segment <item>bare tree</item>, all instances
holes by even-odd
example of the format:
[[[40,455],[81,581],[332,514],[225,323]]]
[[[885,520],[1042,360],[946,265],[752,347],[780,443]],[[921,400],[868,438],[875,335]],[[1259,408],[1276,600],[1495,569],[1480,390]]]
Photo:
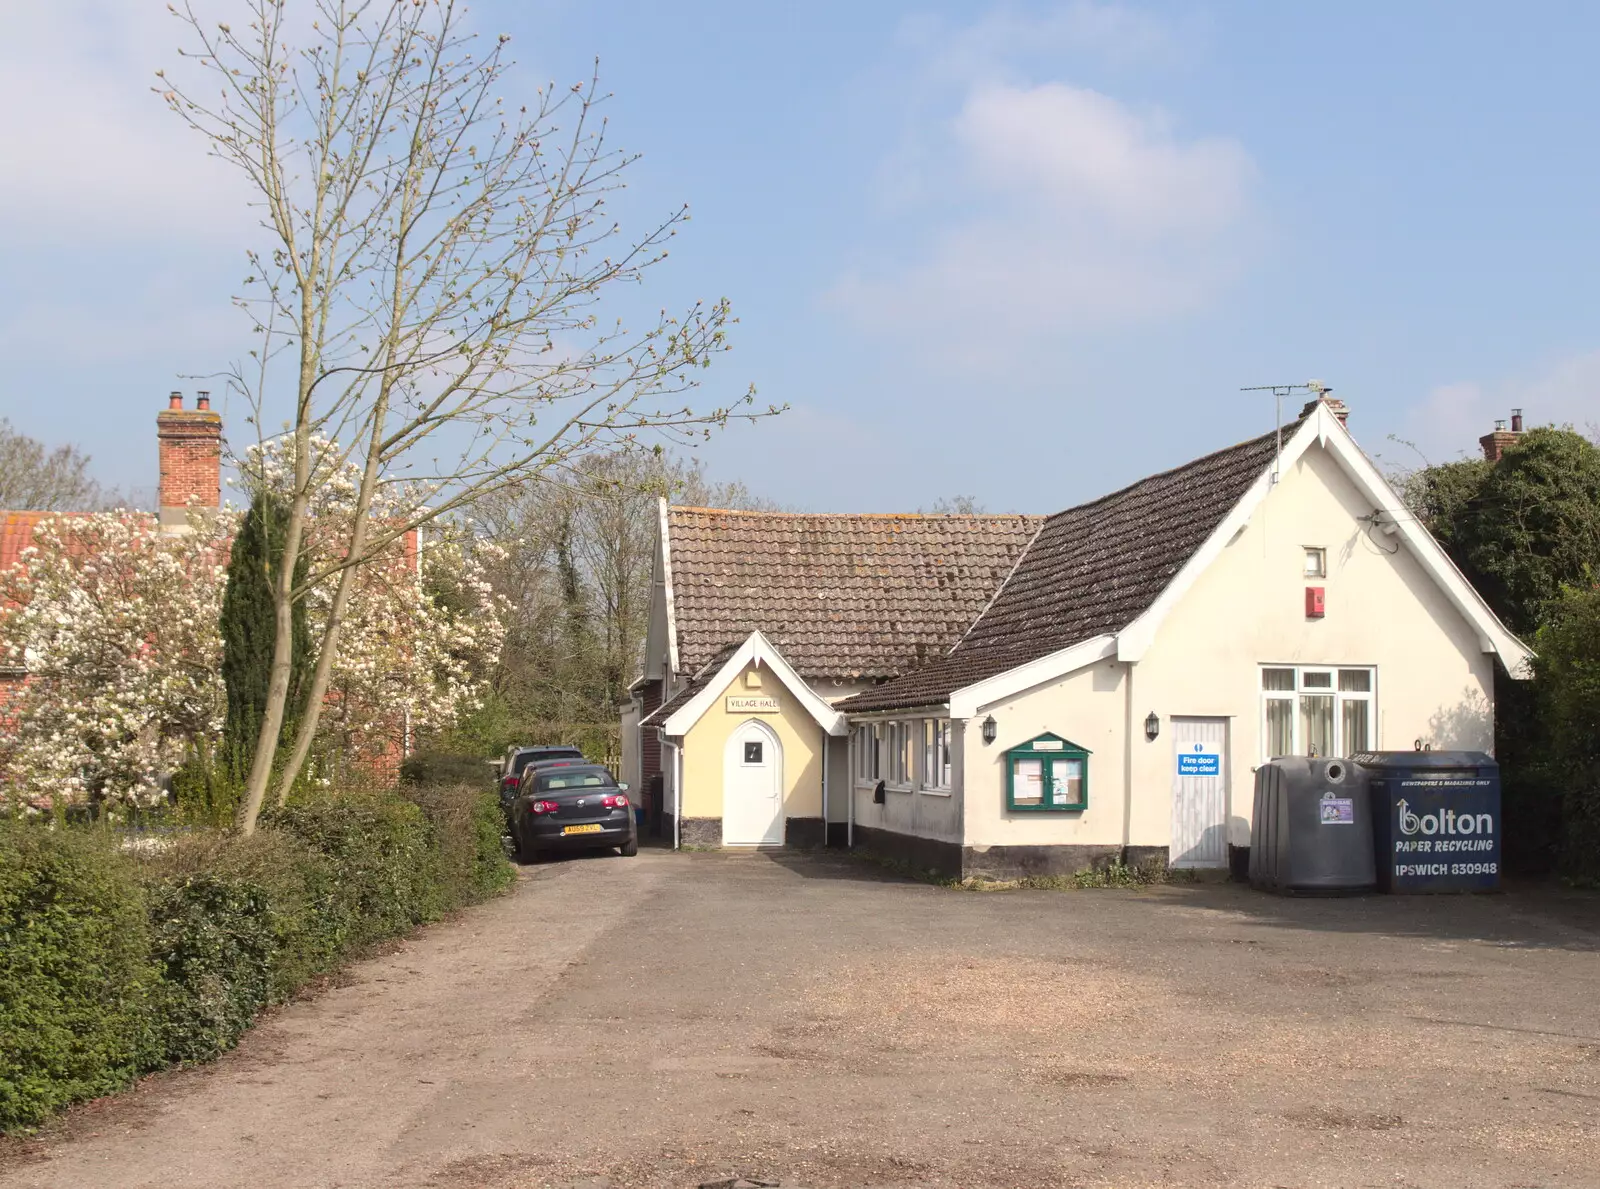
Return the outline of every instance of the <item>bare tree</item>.
[[[103,509],[112,499],[86,471],[91,459],[70,444],[48,449],[41,441],[15,430],[7,419],[0,418],[0,508],[16,510],[67,511],[94,511]]]
[[[648,621],[659,498],[691,504],[770,509],[770,502],[753,497],[742,483],[714,484],[698,463],[671,456],[626,450],[593,455],[574,465],[563,480],[532,483],[485,501],[474,511],[480,530],[498,546],[499,559],[490,566],[493,582],[508,604],[508,633],[494,685],[521,742],[553,742],[616,736],[616,707],[639,668]],[[559,728],[570,737],[542,736]]]
[[[751,416],[753,392],[726,407],[697,410],[681,401],[724,342],[730,315],[726,301],[650,316],[639,330],[602,313],[602,302],[643,280],[688,214],[682,208],[639,237],[624,237],[606,207],[632,157],[608,147],[597,79],[515,98],[504,36],[480,51],[458,0],[306,0],[291,31],[288,0],[233,0],[240,24],[203,20],[191,0],[178,0],[176,10],[192,43],[183,55],[210,83],[163,79],[159,88],[173,110],[249,180],[267,244],[251,254],[244,309],[253,317],[260,344],[231,377],[262,425],[282,413],[293,462],[282,574],[292,574],[324,476],[351,465],[358,472],[348,538],[314,564],[305,584],[337,583],[295,744],[286,761],[275,754],[290,679],[289,607],[306,593],[285,577],[277,591],[278,644],[261,735],[241,811],[240,828],[251,832],[272,780],[284,798],[310,750],[355,568],[373,563],[408,530],[498,490],[622,443],[707,433],[739,409]],[[332,467],[312,466],[318,448],[334,452]]]
[[[947,514],[968,515],[983,514],[986,510],[974,495],[956,495],[949,497],[941,498],[935,501],[930,512],[934,514]]]

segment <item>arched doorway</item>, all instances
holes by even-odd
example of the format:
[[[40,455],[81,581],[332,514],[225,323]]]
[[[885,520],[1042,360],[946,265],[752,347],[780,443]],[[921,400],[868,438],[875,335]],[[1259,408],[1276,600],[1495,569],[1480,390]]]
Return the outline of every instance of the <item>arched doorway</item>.
[[[782,746],[775,732],[763,722],[751,718],[737,727],[728,740],[725,751],[723,791],[723,846],[780,846],[784,843],[783,764]]]

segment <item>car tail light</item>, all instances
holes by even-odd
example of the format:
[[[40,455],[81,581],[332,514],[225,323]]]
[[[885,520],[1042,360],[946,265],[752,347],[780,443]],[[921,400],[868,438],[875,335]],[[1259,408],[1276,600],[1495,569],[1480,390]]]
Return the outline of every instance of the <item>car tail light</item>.
[[[531,803],[530,807],[530,811],[535,814],[544,814],[556,812],[559,807],[556,802],[544,800],[536,800]]]
[[[626,795],[622,794],[604,796],[602,803],[605,808],[625,808],[629,805],[629,801]]]
[[[513,789],[519,787],[521,778],[520,775],[512,774],[503,779],[506,786]]]

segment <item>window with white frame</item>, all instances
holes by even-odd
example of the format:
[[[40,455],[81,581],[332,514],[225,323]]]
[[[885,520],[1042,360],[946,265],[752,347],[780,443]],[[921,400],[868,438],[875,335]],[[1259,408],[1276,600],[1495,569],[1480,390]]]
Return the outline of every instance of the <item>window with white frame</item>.
[[[1373,748],[1375,741],[1375,669],[1368,667],[1293,666],[1265,666],[1260,670],[1263,707],[1263,758],[1294,755],[1347,756]]]
[[[913,723],[905,721],[896,721],[886,724],[885,771],[883,775],[888,785],[910,788],[914,779],[913,736]]]
[[[923,753],[921,775],[921,785],[924,789],[947,790],[951,788],[951,722],[946,719],[924,719],[923,724]]]
[[[857,782],[863,784],[875,784],[879,777],[879,729],[877,724],[863,723],[855,727],[853,738],[854,760],[854,774]]]

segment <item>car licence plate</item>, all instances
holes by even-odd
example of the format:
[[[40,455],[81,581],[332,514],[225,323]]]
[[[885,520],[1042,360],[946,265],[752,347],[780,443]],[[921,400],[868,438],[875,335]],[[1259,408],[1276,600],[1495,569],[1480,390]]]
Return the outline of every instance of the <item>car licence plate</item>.
[[[596,823],[590,824],[570,825],[563,828],[562,835],[571,835],[593,833],[603,831],[603,825]]]

